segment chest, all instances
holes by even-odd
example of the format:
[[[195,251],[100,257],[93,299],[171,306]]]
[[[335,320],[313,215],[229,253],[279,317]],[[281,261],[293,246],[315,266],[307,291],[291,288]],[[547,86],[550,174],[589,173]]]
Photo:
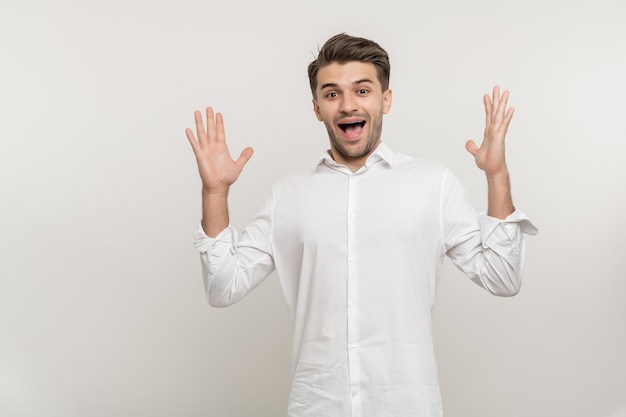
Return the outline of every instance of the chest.
[[[274,231],[276,240],[293,245],[338,245],[340,249],[348,240],[368,241],[374,239],[379,242],[384,241],[399,243],[410,243],[423,238],[430,240],[439,233],[439,187],[429,179],[413,175],[402,175],[382,172],[375,175],[315,175],[300,183],[291,184],[283,189],[277,196],[274,212]]]

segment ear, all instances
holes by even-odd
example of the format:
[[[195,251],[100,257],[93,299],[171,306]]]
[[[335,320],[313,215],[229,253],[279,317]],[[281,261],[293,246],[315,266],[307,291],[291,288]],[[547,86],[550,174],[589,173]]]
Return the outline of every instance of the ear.
[[[393,90],[389,89],[383,93],[383,114],[387,114],[390,110],[392,102],[392,91]]]
[[[323,121],[319,106],[316,99],[314,99],[316,98],[312,99],[313,109],[318,121]]]

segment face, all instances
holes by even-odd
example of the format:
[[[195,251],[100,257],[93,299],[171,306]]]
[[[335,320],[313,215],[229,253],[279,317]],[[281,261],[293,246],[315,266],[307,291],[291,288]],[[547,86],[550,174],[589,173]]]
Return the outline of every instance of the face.
[[[382,93],[380,83],[377,77],[376,69],[374,64],[352,61],[344,64],[333,63],[318,70],[316,96],[313,100],[314,110],[318,120],[323,121],[328,132],[333,159],[337,162],[346,165],[354,171],[361,167],[380,142],[383,115],[388,113],[391,107],[392,95],[391,89]]]

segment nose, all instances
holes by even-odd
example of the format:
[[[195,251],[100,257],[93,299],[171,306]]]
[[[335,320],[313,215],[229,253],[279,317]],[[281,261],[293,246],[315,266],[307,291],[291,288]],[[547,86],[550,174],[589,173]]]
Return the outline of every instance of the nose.
[[[358,105],[356,97],[353,94],[347,93],[343,95],[342,96],[340,110],[342,113],[346,113],[349,114],[357,111],[358,109]]]

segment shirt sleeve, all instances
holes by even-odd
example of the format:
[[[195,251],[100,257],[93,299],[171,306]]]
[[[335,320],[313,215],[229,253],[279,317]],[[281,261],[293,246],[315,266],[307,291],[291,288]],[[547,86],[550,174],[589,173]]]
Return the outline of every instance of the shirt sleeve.
[[[249,293],[274,271],[274,265],[271,249],[271,218],[270,209],[271,203],[269,200],[263,209],[243,231],[240,239],[237,230],[230,225],[214,238],[208,237],[200,225],[194,235],[194,245],[200,253],[203,280],[207,297],[209,304],[215,307],[225,307],[236,303]]]
[[[448,171],[443,179],[441,205],[442,231],[446,252],[455,265],[477,284],[493,294],[501,296],[512,296],[519,292],[522,280],[525,253],[524,234],[537,234],[537,229],[523,212],[517,210],[503,220],[487,216],[485,213],[477,213],[469,202],[461,183]]]

